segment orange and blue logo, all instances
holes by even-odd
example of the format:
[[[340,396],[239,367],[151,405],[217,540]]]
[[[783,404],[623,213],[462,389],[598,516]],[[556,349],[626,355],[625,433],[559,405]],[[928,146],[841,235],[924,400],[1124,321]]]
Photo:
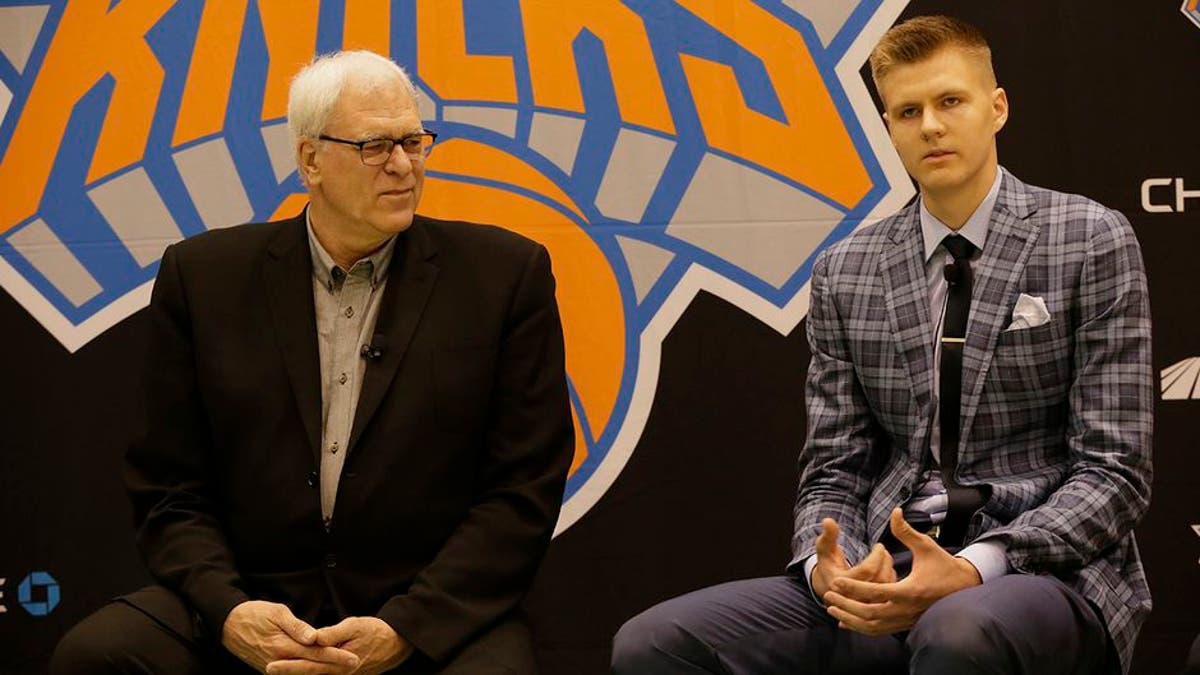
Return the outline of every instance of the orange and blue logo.
[[[1188,19],[1198,27],[1200,27],[1200,0],[1185,0],[1181,6],[1181,10]]]
[[[442,138],[427,162],[427,188],[420,210],[427,215],[497,223],[544,243],[552,255],[567,340],[568,371],[578,441],[559,532],[587,512],[619,474],[641,435],[657,384],[661,341],[699,290],[718,295],[784,333],[807,312],[807,284],[814,255],[863,223],[897,209],[913,193],[858,72],[870,49],[907,0],[574,0],[59,0],[54,2],[0,1],[0,284],[71,351],[146,305],[162,251],[175,241],[209,229],[296,213],[303,201],[284,122],[288,79],[316,53],[361,47],[390,55],[410,71],[421,92],[421,116]]]

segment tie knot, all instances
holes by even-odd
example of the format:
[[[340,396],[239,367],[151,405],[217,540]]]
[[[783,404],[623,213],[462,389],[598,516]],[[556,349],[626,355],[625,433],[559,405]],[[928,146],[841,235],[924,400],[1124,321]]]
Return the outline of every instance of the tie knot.
[[[964,237],[959,235],[947,235],[942,241],[942,245],[947,249],[956,261],[970,258],[975,249],[974,245]]]

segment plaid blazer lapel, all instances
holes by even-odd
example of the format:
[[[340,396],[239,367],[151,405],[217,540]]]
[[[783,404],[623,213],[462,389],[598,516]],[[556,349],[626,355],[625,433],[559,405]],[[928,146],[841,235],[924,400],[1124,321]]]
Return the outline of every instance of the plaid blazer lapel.
[[[1019,292],[1019,281],[1039,237],[1039,230],[1035,219],[1030,218],[1037,209],[1037,204],[1025,185],[1006,172],[989,225],[988,234],[980,258],[975,267],[972,300],[963,354],[961,438],[968,440],[977,410],[985,379],[1000,332],[1008,323]],[[964,443],[963,449],[969,449],[969,443]]]
[[[933,410],[933,327],[929,312],[929,292],[923,264],[923,242],[920,228],[917,202],[913,201],[895,222],[894,228],[889,237],[890,242],[883,251],[880,267],[888,315],[898,355],[905,366],[918,410],[924,411]],[[910,450],[918,455],[924,452],[924,447],[915,447]]]

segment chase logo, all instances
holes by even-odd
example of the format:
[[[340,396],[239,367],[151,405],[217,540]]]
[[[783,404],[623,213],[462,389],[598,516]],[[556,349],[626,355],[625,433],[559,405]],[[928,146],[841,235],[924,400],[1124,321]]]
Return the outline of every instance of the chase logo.
[[[27,575],[18,586],[18,602],[31,616],[42,617],[51,613],[57,606],[60,600],[60,589],[58,583],[49,573],[42,571],[35,571]]]
[[[868,220],[896,210],[913,193],[858,72],[875,41],[895,19],[907,0],[346,0],[74,0],[40,4],[0,0],[0,186],[0,284],[71,351],[146,304],[162,251],[168,244],[204,230],[297,213],[303,202],[284,121],[288,80],[314,53],[362,47],[390,55],[409,69],[422,93],[422,117],[442,138],[427,163],[427,185],[420,211],[428,215],[497,223],[542,242],[552,254],[567,340],[567,365],[578,441],[559,532],[583,516],[616,478],[640,438],[657,385],[661,341],[699,290],[716,294],[784,333],[807,312],[807,282],[815,254]]]

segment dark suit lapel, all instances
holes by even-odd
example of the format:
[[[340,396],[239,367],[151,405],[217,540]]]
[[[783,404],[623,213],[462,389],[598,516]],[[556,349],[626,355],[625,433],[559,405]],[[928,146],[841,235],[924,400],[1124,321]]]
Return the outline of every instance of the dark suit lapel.
[[[1000,332],[1007,325],[1019,291],[1019,281],[1040,234],[1032,215],[1037,209],[1036,202],[1024,184],[1005,172],[990,223],[986,241],[975,270],[971,306],[963,355],[962,420],[961,438],[968,440],[985,379]]]
[[[309,441],[314,460],[319,462],[321,419],[321,393],[319,355],[312,283],[312,265],[304,213],[285,224],[268,246],[264,269],[264,283],[274,332],[290,381],[293,395]]]
[[[377,360],[368,362],[355,415],[348,451],[353,452],[361,435],[373,416],[390,385],[411,341],[437,277],[439,269],[432,261],[437,252],[423,218],[415,216],[412,226],[402,235],[392,260],[375,328],[373,342],[382,342],[381,357]]]
[[[890,244],[883,253],[880,269],[884,287],[888,315],[898,354],[905,365],[918,410],[927,410],[931,404],[932,393],[933,331],[930,321],[928,286],[923,265],[923,243],[919,222],[917,202],[913,201],[896,223],[895,229],[890,236]],[[913,448],[914,452],[923,453],[925,448]]]

